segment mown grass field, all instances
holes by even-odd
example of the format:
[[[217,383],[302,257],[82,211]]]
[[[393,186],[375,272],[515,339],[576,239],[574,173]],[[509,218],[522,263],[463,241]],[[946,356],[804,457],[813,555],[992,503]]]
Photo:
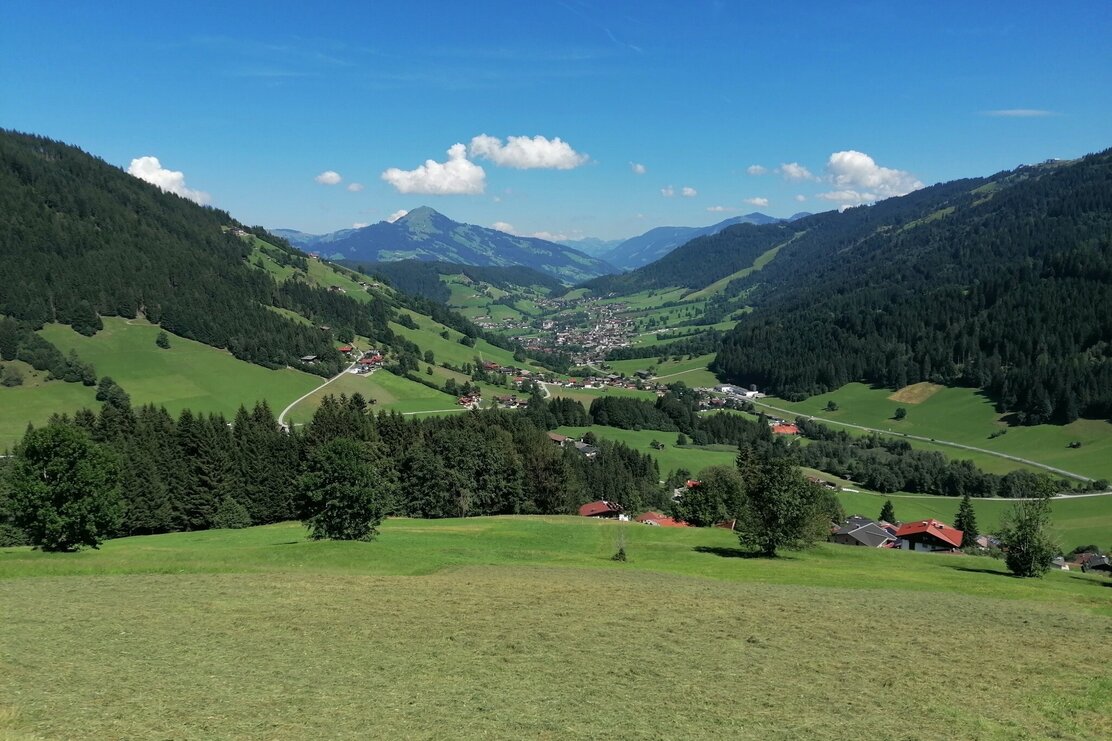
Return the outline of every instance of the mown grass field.
[[[1005,576],[995,560],[826,546],[774,560],[739,558],[733,535],[723,530],[677,530],[557,517],[431,521],[389,520],[376,543],[309,542],[298,525],[122,539],[77,555],[50,555],[19,549],[0,549],[0,733],[10,738],[681,738],[857,738],[865,727],[874,738],[1099,739],[1112,735],[1112,593],[1107,580],[1060,572],[1030,582]],[[608,559],[621,532],[631,560],[621,565]]]
[[[1112,423],[1099,420],[1078,420],[1066,426],[1007,427],[993,408],[992,402],[972,389],[940,388],[918,404],[892,399],[893,391],[856,383],[849,384],[834,392],[812,397],[802,402],[793,403],[770,397],[766,402],[801,415],[813,415],[827,419],[956,442],[1025,458],[1095,478],[1112,478]],[[893,417],[898,407],[907,409],[907,417],[897,422]],[[831,399],[840,407],[834,412],[827,412],[824,408]],[[989,435],[1006,428],[1006,433],[990,440]],[[949,454],[956,458],[968,457],[960,450]],[[1074,441],[1082,443],[1080,448],[1072,449],[1067,446]]]
[[[295,370],[270,370],[235,358],[227,352],[171,334],[171,348],[163,350],[154,344],[159,328],[144,321],[105,317],[103,330],[87,338],[62,325],[47,325],[40,333],[65,353],[73,348],[84,361],[93,363],[98,376],[110,376],[128,392],[134,406],[150,403],[164,406],[174,415],[186,408],[199,412],[217,412],[232,416],[241,404],[249,407],[265,399],[276,412],[324,379]],[[55,381],[42,384],[0,390],[0,446],[21,437],[28,422],[41,425],[55,412],[73,413],[83,406],[97,408],[95,389]]]

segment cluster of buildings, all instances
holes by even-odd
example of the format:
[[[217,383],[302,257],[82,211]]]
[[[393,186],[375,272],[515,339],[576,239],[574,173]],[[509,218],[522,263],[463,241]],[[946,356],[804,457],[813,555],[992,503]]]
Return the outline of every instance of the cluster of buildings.
[[[563,448],[571,447],[588,459],[593,459],[598,456],[599,448],[582,440],[576,440],[570,437],[549,431],[548,438],[557,446]],[[596,515],[584,515],[587,516],[598,516]],[[615,504],[614,506],[620,506]]]
[[[935,519],[918,520],[897,525],[883,521],[875,521],[859,515],[850,516],[842,525],[832,529],[831,541],[843,545],[878,548],[894,548],[924,552],[955,552],[961,549],[963,532]]]

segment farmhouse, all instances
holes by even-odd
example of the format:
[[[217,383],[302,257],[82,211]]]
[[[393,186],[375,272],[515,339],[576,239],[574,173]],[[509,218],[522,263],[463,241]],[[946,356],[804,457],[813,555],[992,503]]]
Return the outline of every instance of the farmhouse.
[[[899,547],[905,550],[911,550],[923,552],[947,552],[960,549],[963,532],[934,519],[927,519],[903,524],[896,530],[896,536],[899,540]]]
[[[845,523],[833,531],[831,538],[833,542],[844,545],[877,548],[891,547],[896,543],[897,539],[894,534],[879,523],[860,516],[854,516],[847,519]]]
[[[772,425],[772,432],[775,434],[790,435],[796,435],[800,434],[800,430],[796,424],[782,422]]]
[[[1112,575],[1112,559],[1105,555],[1092,554],[1092,556],[1085,561],[1082,566],[1083,572],[1097,571]]]
[[[549,432],[547,434],[549,439],[556,445],[560,447],[563,447],[569,438],[566,436],[557,433]]]
[[[678,521],[671,517],[655,511],[648,511],[634,519],[636,522],[652,526],[669,527],[690,527],[687,523],[682,521]]]
[[[623,507],[617,503],[609,502],[605,500],[598,500],[582,505],[578,511],[580,516],[607,519],[618,519],[623,512]]]

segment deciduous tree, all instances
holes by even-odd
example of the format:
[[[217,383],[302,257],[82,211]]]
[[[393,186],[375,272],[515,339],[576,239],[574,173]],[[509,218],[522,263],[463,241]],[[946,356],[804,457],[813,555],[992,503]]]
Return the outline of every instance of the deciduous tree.
[[[46,427],[29,431],[15,452],[9,475],[15,524],[28,534],[33,544],[47,551],[74,551],[86,547],[96,547],[115,532],[120,516],[116,461],[104,448],[92,441],[85,432],[70,424],[52,423]]]

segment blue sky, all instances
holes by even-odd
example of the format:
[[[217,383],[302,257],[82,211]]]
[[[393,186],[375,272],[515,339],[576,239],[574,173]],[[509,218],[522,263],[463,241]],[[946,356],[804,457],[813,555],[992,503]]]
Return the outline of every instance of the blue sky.
[[[958,177],[981,175],[1053,157],[1074,157],[1112,145],[1112,2],[880,2],[533,2],[103,3],[0,0],[0,125],[68,141],[112,163],[227,210],[243,222],[321,232],[373,222],[418,205],[427,204],[455,219],[530,234],[619,238],[665,224],[700,225],[754,210],[780,216],[871,200]]]

